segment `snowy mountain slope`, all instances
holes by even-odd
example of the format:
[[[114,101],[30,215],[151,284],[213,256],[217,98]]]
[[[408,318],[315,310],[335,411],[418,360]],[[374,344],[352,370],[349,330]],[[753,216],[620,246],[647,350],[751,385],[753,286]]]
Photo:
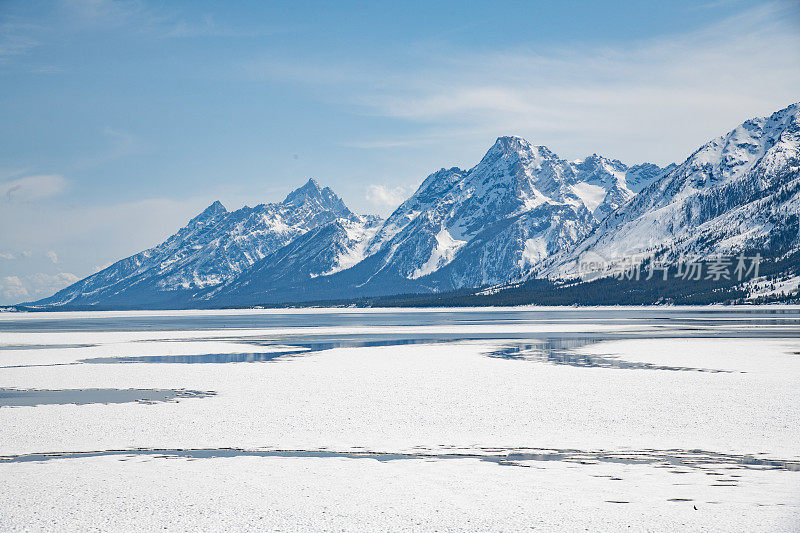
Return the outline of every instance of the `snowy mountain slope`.
[[[438,289],[465,284],[477,285],[496,280],[496,270],[508,268],[510,262],[515,270],[521,268],[524,243],[517,238],[512,241],[505,233],[524,224],[529,219],[520,216],[547,204],[557,203],[565,207],[571,218],[583,218],[585,224],[591,227],[590,215],[580,200],[565,184],[572,176],[570,166],[544,147],[535,147],[520,138],[502,136],[473,169],[464,171],[457,168],[443,169],[429,176],[414,195],[400,206],[387,220],[368,250],[373,257],[371,271],[364,273],[364,285],[385,284],[391,280],[410,279],[419,281],[420,287]],[[473,273],[447,278],[436,274],[448,264],[465,260],[469,255]],[[494,232],[493,238],[483,237],[474,241],[478,234]],[[502,223],[512,219],[517,221],[516,225]]]
[[[572,186],[572,190],[579,196],[598,222],[602,221],[609,214],[627,202],[648,185],[656,180],[675,167],[674,163],[663,169],[652,163],[646,163],[629,167],[618,160],[612,160],[596,154],[592,155],[585,159],[572,162],[576,182]]]
[[[586,236],[595,223],[587,209],[576,209],[573,205],[548,202],[515,216],[504,218],[489,225],[469,241],[459,253],[457,258],[429,277],[439,287],[446,289],[500,284],[523,276],[529,268],[562,249],[573,246]]]
[[[533,265],[559,251],[573,246],[588,235],[602,218],[636,195],[627,185],[629,168],[620,162],[595,155],[580,161],[570,162],[560,158],[546,147],[532,145],[520,137],[500,137],[477,165],[468,171],[455,168],[443,169],[427,177],[416,193],[389,217],[368,248],[370,269],[361,273],[365,280],[360,286],[391,284],[390,280],[418,280],[420,289],[438,290],[498,283],[521,276]],[[656,165],[648,165],[635,174],[637,185],[652,180],[659,176]]]
[[[316,227],[293,240],[289,244],[273,252],[254,264],[242,275],[238,276],[219,286],[197,295],[198,300],[235,303],[244,301],[252,303],[271,301],[288,301],[300,299],[314,300],[318,298],[311,289],[315,278],[326,277],[351,267],[362,260],[369,240],[378,230],[382,220],[374,216],[356,216],[348,218],[338,218],[326,224]]]
[[[800,230],[798,223],[800,204],[800,104],[794,104],[769,116],[748,120],[727,134],[708,142],[658,181],[647,187],[624,208],[604,220],[592,236],[574,250],[560,255],[535,274],[556,277],[568,277],[576,273],[576,259],[583,253],[592,252],[610,260],[666,248],[671,256],[722,253],[759,249],[767,253],[781,253],[800,246]]]
[[[645,164],[633,165],[626,170],[626,183],[628,187],[633,193],[637,194],[649,185],[663,176],[675,169],[677,166],[674,162],[663,168],[651,163],[643,163]]]
[[[572,163],[576,174],[576,182],[571,188],[583,201],[595,217],[599,221],[632,198],[635,194],[628,186],[626,180],[627,167],[618,160],[610,160],[594,154],[584,160],[580,160]]]
[[[242,208],[228,213],[220,202],[215,202],[162,244],[118,262],[37,303],[41,305],[74,305],[111,304],[177,302],[192,298],[194,294],[201,294],[234,278],[265,257],[284,247],[301,235],[335,221],[343,227],[363,225],[363,219],[353,214],[329,188],[322,189],[313,179],[290,194],[283,202]],[[336,268],[339,263],[333,262],[325,267],[329,269]]]

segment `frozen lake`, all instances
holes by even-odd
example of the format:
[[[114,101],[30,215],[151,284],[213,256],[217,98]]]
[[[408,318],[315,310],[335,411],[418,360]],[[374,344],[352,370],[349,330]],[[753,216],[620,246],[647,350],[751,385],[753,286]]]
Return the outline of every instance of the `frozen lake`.
[[[800,518],[800,307],[668,308],[351,309],[119,312],[0,314],[0,529],[65,531],[106,530],[431,530],[565,530],[798,531]]]

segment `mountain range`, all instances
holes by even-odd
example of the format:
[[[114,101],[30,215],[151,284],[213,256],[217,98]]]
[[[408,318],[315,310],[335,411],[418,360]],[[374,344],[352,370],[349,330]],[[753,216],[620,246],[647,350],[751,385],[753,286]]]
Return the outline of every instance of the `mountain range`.
[[[794,104],[767,117],[748,120],[730,132],[703,145],[681,164],[662,167],[649,163],[631,166],[596,154],[569,162],[548,149],[514,136],[500,137],[475,167],[465,170],[455,167],[434,172],[386,219],[353,213],[333,191],[311,179],[280,202],[228,211],[216,201],[163,243],[118,262],[32,305],[36,307],[88,308],[193,307],[250,305],[337,300],[415,293],[420,294],[489,287],[501,290],[524,280],[548,279],[557,284],[578,278],[578,259],[588,253],[610,260],[653,253],[672,260],[689,255],[702,257],[753,250],[779,259],[800,249],[800,104]]]

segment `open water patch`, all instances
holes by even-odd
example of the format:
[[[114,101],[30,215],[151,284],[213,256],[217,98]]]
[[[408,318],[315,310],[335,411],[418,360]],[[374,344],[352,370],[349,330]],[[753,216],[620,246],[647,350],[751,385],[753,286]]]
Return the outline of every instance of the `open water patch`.
[[[182,399],[195,398],[202,398],[215,395],[215,391],[201,391],[181,389],[102,389],[98,388],[76,389],[32,389],[0,388],[0,407],[21,407],[45,405],[73,405],[124,403],[136,402],[148,404],[177,401]]]
[[[292,339],[291,344],[287,344],[285,339],[256,340],[238,341],[257,346],[285,348],[267,352],[221,353],[182,355],[153,355],[109,357],[98,357],[82,359],[78,363],[101,364],[147,363],[204,364],[269,362],[296,356],[303,356],[340,348],[362,348],[425,344],[449,343],[477,339],[461,337],[441,337],[425,336],[396,338],[392,335],[385,338],[375,335],[368,338],[325,338],[321,340],[309,340],[308,338]]]
[[[662,365],[624,360],[610,355],[584,354],[574,351],[580,348],[608,339],[603,337],[585,337],[583,338],[552,338],[533,343],[519,343],[507,344],[486,354],[486,356],[505,359],[536,361],[559,365],[565,365],[583,367],[646,370],[686,371],[716,373],[732,373],[733,371],[717,369]]]

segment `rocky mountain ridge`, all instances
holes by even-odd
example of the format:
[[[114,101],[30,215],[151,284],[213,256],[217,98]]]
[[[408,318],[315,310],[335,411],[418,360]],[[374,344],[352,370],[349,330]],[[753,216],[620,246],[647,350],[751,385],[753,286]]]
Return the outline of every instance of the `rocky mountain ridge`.
[[[795,251],[800,244],[800,160],[800,109],[794,104],[767,117],[748,120],[730,132],[703,145],[682,163],[662,168],[649,163],[631,166],[596,154],[569,162],[548,149],[515,136],[500,137],[477,164],[468,171],[455,167],[435,171],[387,219],[353,214],[335,193],[312,180],[288,195],[283,202],[246,207],[230,212],[216,201],[165,242],[118,262],[39,302],[37,306],[125,307],[265,304],[296,301],[337,300],[367,296],[410,293],[433,293],[464,288],[494,286],[532,278],[575,279],[580,256],[589,253],[609,259],[634,254],[659,253],[666,257],[760,248],[777,253]]]

